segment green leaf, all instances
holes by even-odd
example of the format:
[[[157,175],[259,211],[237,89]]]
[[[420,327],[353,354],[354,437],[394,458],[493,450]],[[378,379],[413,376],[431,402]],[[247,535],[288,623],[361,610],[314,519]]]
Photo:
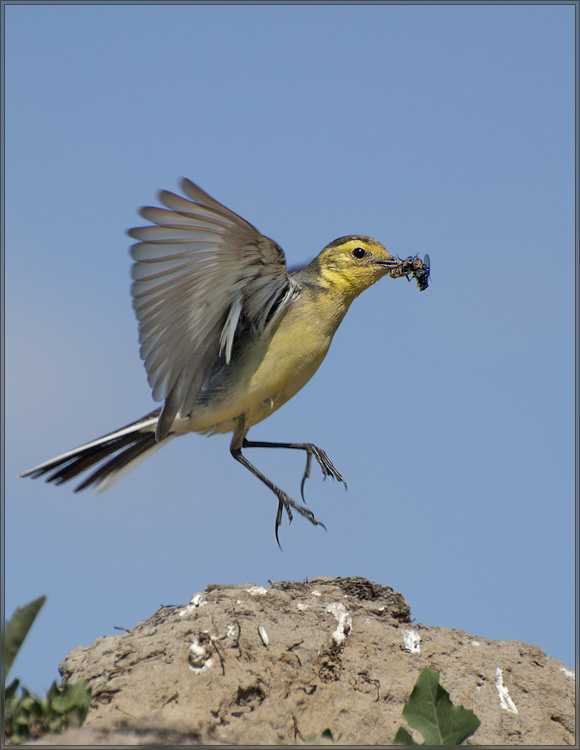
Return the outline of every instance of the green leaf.
[[[20,695],[17,696],[18,680],[14,680],[6,689],[5,712],[5,736],[10,738],[12,744],[20,744],[29,738],[39,737],[49,732],[60,732],[71,726],[82,726],[90,705],[92,690],[86,686],[87,679],[60,688],[54,680],[45,697],[41,699],[34,695],[25,687],[20,687]]]
[[[78,711],[84,717],[88,709],[91,698],[91,690],[86,688],[87,679],[83,679],[73,684],[68,685],[50,700],[50,706],[56,713],[63,714]]]
[[[18,679],[14,679],[5,689],[5,700],[8,701],[14,696],[19,685],[20,684]]]
[[[42,596],[21,608],[17,608],[15,612],[6,625],[5,644],[5,680],[7,679],[9,672],[24,640],[41,608],[46,600],[46,596]]]
[[[334,737],[330,728],[327,728],[321,732],[321,736],[329,738],[332,742],[339,742],[342,736],[342,732],[340,733],[335,737]],[[308,740],[311,741],[315,740],[317,738],[313,735],[312,740]]]
[[[410,697],[403,709],[403,715],[409,725],[420,732],[423,736],[426,745],[431,745],[439,746],[443,745],[452,746],[461,744],[465,739],[476,731],[480,724],[479,720],[471,710],[466,709],[462,706],[454,706],[449,698],[449,694],[439,683],[439,674],[429,668],[425,668],[418,677]]]
[[[399,727],[394,739],[394,744],[399,744],[411,746],[418,746],[420,743],[415,742],[413,738],[409,732],[405,729],[403,727]]]

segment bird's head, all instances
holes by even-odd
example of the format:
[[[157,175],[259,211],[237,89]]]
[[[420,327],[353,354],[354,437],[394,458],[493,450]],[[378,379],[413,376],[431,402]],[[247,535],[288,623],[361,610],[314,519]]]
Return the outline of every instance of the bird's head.
[[[332,287],[341,289],[345,295],[353,298],[369,287],[384,275],[388,274],[390,269],[398,266],[398,261],[379,241],[367,236],[352,235],[336,239],[325,247],[316,259],[320,280]]]

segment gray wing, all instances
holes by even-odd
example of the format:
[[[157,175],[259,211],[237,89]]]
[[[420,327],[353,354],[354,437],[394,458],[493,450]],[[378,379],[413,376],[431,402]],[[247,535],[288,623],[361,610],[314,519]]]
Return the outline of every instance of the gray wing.
[[[282,315],[299,288],[288,274],[283,251],[276,243],[262,235],[248,222],[213,199],[190,181],[185,179],[180,184],[187,199],[163,190],[158,196],[165,208],[145,207],[139,213],[154,225],[130,230],[128,235],[140,241],[130,249],[134,260],[132,294],[139,325],[140,352],[145,364],[154,399],[165,403],[160,416],[156,434],[158,441],[168,434],[177,414],[187,416],[193,407],[198,392],[219,357],[229,364],[236,331],[240,325],[258,334]]]

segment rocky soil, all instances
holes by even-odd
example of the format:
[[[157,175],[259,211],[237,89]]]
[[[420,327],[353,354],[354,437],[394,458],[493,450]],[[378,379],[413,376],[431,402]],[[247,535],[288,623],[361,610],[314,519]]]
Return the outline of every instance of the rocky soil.
[[[420,672],[426,665],[440,673],[440,682],[455,703],[474,710],[482,724],[466,745],[575,745],[575,675],[536,646],[517,641],[496,642],[455,630],[412,624],[409,606],[400,593],[358,578],[317,578],[308,582],[272,581],[269,587],[211,585],[185,606],[160,609],[129,632],[96,640],[91,646],[75,648],[60,666],[65,682],[87,678],[93,690],[92,704],[84,727],[42,739],[38,744],[221,744],[324,744],[332,741],[322,733],[329,729],[335,741],[350,745],[390,745],[399,725],[406,725],[400,713]]]

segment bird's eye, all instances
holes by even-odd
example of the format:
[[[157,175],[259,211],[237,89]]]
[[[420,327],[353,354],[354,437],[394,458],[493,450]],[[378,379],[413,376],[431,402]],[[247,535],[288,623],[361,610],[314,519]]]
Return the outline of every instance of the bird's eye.
[[[352,250],[352,256],[358,259],[362,259],[366,254],[366,252],[364,248],[360,247],[357,247]]]

